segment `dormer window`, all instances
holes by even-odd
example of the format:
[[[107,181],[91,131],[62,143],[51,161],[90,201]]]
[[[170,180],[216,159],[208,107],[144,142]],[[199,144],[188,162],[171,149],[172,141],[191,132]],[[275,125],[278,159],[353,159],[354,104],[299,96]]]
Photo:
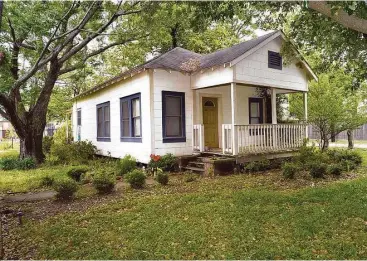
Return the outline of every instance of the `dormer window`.
[[[282,70],[282,58],[279,53],[271,51],[268,51],[268,68],[279,69],[277,70]]]

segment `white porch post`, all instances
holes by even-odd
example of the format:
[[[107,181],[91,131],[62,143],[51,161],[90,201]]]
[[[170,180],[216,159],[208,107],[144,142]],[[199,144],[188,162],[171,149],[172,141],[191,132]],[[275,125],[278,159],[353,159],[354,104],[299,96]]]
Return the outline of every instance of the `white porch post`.
[[[277,89],[273,88],[271,90],[271,100],[272,124],[274,125],[278,124],[277,123],[276,98],[276,90]],[[273,149],[276,149],[277,147],[277,138],[278,140],[277,126],[273,126],[272,131],[272,143]]]
[[[304,113],[304,120],[306,125],[305,129],[306,127],[305,134],[305,138],[308,138],[308,126],[307,122],[308,118],[308,110],[307,106],[308,108],[307,97],[307,92],[305,92],[303,93],[303,97]]]
[[[238,154],[237,139],[237,132],[235,127],[236,119],[236,99],[237,101],[236,94],[236,83],[232,82],[231,85],[231,107],[232,125],[232,153],[233,155],[237,155]]]
[[[276,90],[277,89],[273,88],[271,90],[271,105],[272,111],[271,109],[272,113],[272,124],[277,124],[277,119],[276,102]]]

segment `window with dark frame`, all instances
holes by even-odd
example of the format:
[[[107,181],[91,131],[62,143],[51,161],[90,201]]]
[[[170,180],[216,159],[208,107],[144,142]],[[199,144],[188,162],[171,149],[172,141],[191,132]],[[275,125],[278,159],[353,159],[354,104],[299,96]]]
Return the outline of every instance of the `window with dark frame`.
[[[77,109],[77,126],[81,126],[81,109],[79,109],[81,108]]]
[[[263,99],[261,98],[249,98],[249,124],[262,124],[263,122]],[[250,136],[255,135],[259,135],[259,134],[258,130],[250,130]]]
[[[142,142],[142,135],[141,112],[141,93],[136,94],[121,98],[120,100],[121,130],[121,141],[138,142]]]
[[[271,51],[268,51],[268,68],[276,69],[281,70],[282,70],[282,58],[279,53]]]
[[[162,127],[163,143],[186,142],[185,117],[185,93],[183,92],[162,91]]]
[[[98,104],[97,107],[97,141],[110,141],[110,102],[104,102],[106,103]]]

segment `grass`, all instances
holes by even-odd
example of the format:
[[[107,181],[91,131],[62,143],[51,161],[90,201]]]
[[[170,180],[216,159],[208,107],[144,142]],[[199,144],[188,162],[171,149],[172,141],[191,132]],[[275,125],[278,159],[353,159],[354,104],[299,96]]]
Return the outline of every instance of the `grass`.
[[[189,186],[207,186],[189,194],[173,194],[141,195],[141,191],[127,195],[116,202],[93,208],[85,213],[69,214],[51,218],[41,224],[27,223],[21,232],[23,238],[29,238],[37,248],[37,259],[361,259],[367,255],[365,243],[367,239],[366,227],[367,213],[367,178],[330,185],[325,187],[281,191],[254,188],[234,190],[225,187],[232,186],[233,177],[225,177],[221,179],[221,186],[210,189],[206,183],[197,182]],[[235,180],[247,178],[238,175]]]
[[[153,185],[139,191],[127,188],[108,203],[92,207],[88,210],[68,212],[40,221],[35,221],[25,218],[25,224],[15,231],[23,241],[18,247],[25,253],[32,252],[32,259],[364,259],[367,255],[367,193],[367,178],[364,172],[367,165],[367,150],[361,150],[364,160],[359,178],[352,180],[340,180],[330,183],[320,180],[283,180],[279,171],[274,171],[251,175],[235,175],[210,179],[201,179],[185,184],[183,176],[172,176],[168,186]],[[95,192],[85,187],[83,193],[88,196]]]
[[[66,166],[58,166],[56,167],[43,167],[35,169],[26,170],[26,171],[21,170],[1,171],[0,178],[0,193],[9,191],[14,192],[26,192],[34,190],[38,190],[42,188],[41,185],[41,181],[44,176],[49,176],[56,177],[60,175],[65,175],[61,171],[66,169]]]

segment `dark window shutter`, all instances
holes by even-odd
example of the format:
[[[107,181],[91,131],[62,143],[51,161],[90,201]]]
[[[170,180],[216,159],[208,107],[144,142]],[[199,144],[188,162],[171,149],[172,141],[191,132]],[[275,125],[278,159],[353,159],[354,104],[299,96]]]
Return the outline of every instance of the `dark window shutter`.
[[[268,68],[270,68],[282,70],[282,58],[279,53],[271,51],[268,51]]]

